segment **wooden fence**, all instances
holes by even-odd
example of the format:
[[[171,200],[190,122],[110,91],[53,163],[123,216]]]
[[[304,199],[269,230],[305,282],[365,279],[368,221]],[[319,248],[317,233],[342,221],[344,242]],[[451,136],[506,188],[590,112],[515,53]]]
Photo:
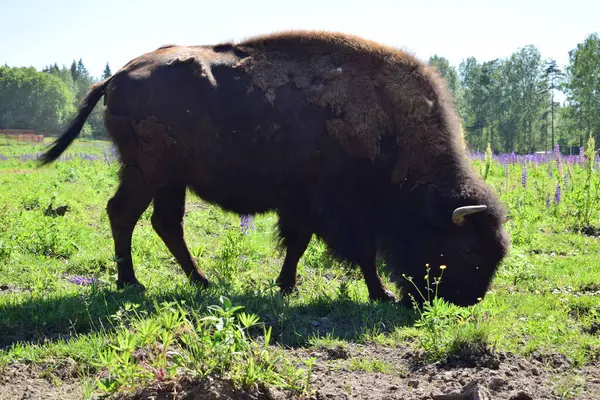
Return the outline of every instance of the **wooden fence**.
[[[9,129],[0,130],[0,138],[4,138],[23,142],[38,143],[42,143],[44,139],[44,136],[40,134],[36,134],[34,130]]]

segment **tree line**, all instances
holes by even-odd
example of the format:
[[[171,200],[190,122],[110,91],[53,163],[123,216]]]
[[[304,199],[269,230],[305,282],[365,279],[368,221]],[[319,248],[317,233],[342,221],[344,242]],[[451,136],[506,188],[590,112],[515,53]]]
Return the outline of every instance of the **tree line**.
[[[51,136],[60,134],[74,115],[77,105],[81,103],[91,85],[99,80],[90,75],[82,60],[73,61],[70,67],[54,65],[49,65],[39,71],[32,67],[18,67],[0,66],[0,129],[31,129],[43,134]],[[99,103],[94,109],[82,130],[82,136],[90,138],[107,138],[102,119],[104,105]],[[113,74],[107,62],[101,80]]]
[[[444,57],[432,56],[428,62],[437,67],[453,93],[462,119],[463,132],[471,150],[484,151],[489,143],[494,152],[514,152],[523,154],[554,149],[557,143],[562,148],[581,147],[590,135],[594,136],[597,144],[600,137],[600,39],[597,33],[592,33],[569,52],[569,62],[562,71],[554,59],[543,59],[539,50],[533,45],[525,46],[506,58],[480,62],[472,57],[463,60],[456,69]],[[566,100],[561,104],[556,98],[561,92]]]
[[[475,151],[484,151],[489,143],[494,152],[528,153],[553,150],[558,143],[562,149],[581,146],[591,134],[600,144],[600,38],[593,32],[569,51],[569,60],[563,71],[553,59],[543,59],[539,50],[532,44],[519,49],[507,58],[481,61],[471,57],[462,60],[457,68],[442,56],[434,55],[427,61],[439,70],[454,95],[458,111],[462,119],[462,130],[469,147]],[[108,62],[101,77],[97,78],[91,76],[80,58],[69,66],[48,65],[40,71],[32,68],[0,66],[0,129],[33,129],[47,135],[55,135],[61,132],[92,83],[112,75]],[[99,139],[107,137],[101,117],[105,106],[100,101],[83,128],[83,136]],[[564,102],[556,101],[563,96]]]

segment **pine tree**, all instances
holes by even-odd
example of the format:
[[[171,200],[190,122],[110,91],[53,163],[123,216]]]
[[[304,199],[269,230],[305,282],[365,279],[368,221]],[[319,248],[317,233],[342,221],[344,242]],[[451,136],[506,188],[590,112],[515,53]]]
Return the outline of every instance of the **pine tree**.
[[[112,74],[110,67],[107,61],[105,68],[103,72],[102,79],[106,79],[110,77]]]
[[[561,82],[564,75],[563,73],[557,65],[556,61],[554,59],[550,59],[550,60],[546,62],[546,67],[543,72],[543,79],[546,81],[547,89],[550,93],[551,99],[551,111],[550,109],[551,117],[551,149],[554,149],[555,137],[555,110],[556,102],[554,101],[555,95],[555,90],[559,88]]]
[[[77,80],[83,80],[87,81],[89,77],[89,73],[88,73],[87,69],[83,63],[82,59],[80,58],[77,64]]]
[[[74,82],[77,82],[78,78],[79,78],[78,73],[77,64],[75,60],[73,60],[73,61],[70,68],[72,78]]]

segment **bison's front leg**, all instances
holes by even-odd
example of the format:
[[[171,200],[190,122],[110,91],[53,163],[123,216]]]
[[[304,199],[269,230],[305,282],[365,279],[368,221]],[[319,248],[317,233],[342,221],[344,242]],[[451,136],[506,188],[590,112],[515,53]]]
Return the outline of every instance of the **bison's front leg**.
[[[126,166],[121,173],[121,182],[116,193],[107,203],[107,212],[109,217],[114,243],[115,255],[117,259],[118,276],[117,279],[117,287],[122,289],[127,285],[134,285],[144,289],[143,285],[139,283],[135,276],[131,254],[131,248],[132,234],[135,226],[139,218],[148,206],[152,198],[152,191],[142,183],[143,181],[140,171],[136,167]]]
[[[297,265],[300,259],[306,250],[311,239],[312,233],[310,232],[298,229],[288,224],[280,218],[278,225],[280,237],[286,249],[286,254],[282,268],[276,282],[280,288],[282,294],[286,295],[293,292],[296,288]]]
[[[159,189],[154,198],[154,210],[151,221],[154,229],[161,238],[169,250],[176,259],[189,279],[203,287],[207,287],[209,283],[205,276],[190,253],[184,238],[183,224],[183,220],[185,208],[185,195],[186,185],[182,183],[171,183]]]
[[[384,285],[378,273],[376,263],[376,251],[374,245],[373,248],[365,251],[363,259],[359,264],[369,292],[369,298],[373,301],[384,301],[397,302],[397,297],[388,289]]]
[[[396,302],[397,298],[390,290],[386,288],[381,279],[377,271],[375,262],[366,265],[361,263],[361,269],[363,273],[364,278],[368,288],[369,294],[369,298],[373,301],[387,301]]]

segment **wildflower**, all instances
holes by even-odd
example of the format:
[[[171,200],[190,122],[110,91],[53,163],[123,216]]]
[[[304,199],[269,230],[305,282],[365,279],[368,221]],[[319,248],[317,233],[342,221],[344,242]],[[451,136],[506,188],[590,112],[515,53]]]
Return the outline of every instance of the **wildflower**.
[[[524,166],[523,166],[521,182],[523,187],[526,188],[527,186],[528,172],[526,167]]]
[[[547,194],[546,199],[546,207],[549,208],[550,208],[551,203],[550,194]]]
[[[564,181],[565,187],[566,189],[568,185],[568,173],[569,172],[565,173],[564,177]]]
[[[253,219],[252,215],[244,215],[240,216],[240,226],[243,233],[243,234],[247,234],[249,230],[252,226]]]
[[[70,282],[78,285],[87,286],[97,282],[97,279],[92,277],[88,277],[80,276],[74,275],[76,276],[70,276],[66,278]]]
[[[585,148],[582,146],[579,151],[579,161],[581,166],[583,167],[585,162]]]
[[[557,183],[555,195],[554,200],[555,204],[559,204],[561,200],[561,190],[560,185],[561,184]]]
[[[440,269],[443,270],[444,270],[448,267],[445,265],[440,265]]]
[[[483,173],[484,180],[486,180],[490,170],[492,162],[493,154],[490,144],[489,142],[485,153],[485,164],[484,175]]]
[[[561,158],[560,147],[558,143],[556,145],[555,152],[557,167],[560,175],[562,175],[562,167]]]

